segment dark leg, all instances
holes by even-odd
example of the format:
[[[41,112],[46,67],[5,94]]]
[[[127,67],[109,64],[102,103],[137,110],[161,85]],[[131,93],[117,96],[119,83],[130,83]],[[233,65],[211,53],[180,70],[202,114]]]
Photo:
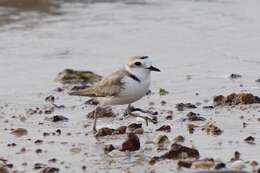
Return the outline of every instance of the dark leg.
[[[100,107],[97,106],[94,111],[94,118],[93,129],[93,133],[96,134],[97,132],[96,126],[97,116],[97,109]]]
[[[127,111],[135,112],[138,111],[138,112],[147,113],[153,115],[157,115],[158,113],[159,112],[155,112],[148,110],[144,110],[140,108],[136,108],[130,105],[128,105]],[[125,113],[127,114],[128,112]]]
[[[148,121],[149,121],[155,124],[156,123],[158,122],[154,120],[149,117],[145,116],[143,116],[136,114],[132,113],[132,112],[141,110],[141,109],[135,110],[137,109],[133,107],[129,104],[127,108],[126,112],[129,116],[138,117],[144,119],[146,123],[146,125],[148,125]],[[147,113],[146,111],[145,113]]]

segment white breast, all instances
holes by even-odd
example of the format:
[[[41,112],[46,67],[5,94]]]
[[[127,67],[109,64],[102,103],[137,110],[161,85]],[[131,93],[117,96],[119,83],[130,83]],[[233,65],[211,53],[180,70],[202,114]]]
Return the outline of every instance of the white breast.
[[[144,96],[145,96],[148,91],[149,91],[150,83],[150,75],[148,78],[140,80],[142,81],[140,82],[136,81],[133,79],[127,76],[125,76],[122,80],[123,84],[124,82],[123,88],[118,96],[113,98],[113,102],[112,100],[111,104],[114,105],[129,104],[134,102],[140,99]]]

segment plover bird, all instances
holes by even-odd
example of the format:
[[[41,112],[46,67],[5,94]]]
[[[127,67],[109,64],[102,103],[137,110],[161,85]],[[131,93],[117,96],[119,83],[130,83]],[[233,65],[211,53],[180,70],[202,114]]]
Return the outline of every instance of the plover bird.
[[[94,119],[93,130],[96,134],[97,108],[102,107],[117,105],[123,105],[128,104],[128,115],[134,115],[130,113],[131,103],[135,102],[145,96],[149,89],[151,81],[151,71],[155,71],[159,72],[160,70],[152,65],[151,59],[147,56],[136,56],[129,59],[128,63],[122,68],[118,70],[104,78],[99,82],[95,85],[91,87],[77,91],[69,93],[71,95],[83,96],[94,97],[98,100],[99,103],[96,108],[94,112]],[[144,118],[147,120],[148,117]],[[143,118],[145,117],[139,116]]]

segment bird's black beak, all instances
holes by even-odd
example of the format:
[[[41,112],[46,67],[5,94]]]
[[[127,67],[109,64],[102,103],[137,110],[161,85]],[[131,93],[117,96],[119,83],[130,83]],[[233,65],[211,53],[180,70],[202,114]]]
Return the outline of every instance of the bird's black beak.
[[[153,66],[149,66],[151,67],[146,68],[152,71],[156,71],[159,72],[161,71],[157,68]]]

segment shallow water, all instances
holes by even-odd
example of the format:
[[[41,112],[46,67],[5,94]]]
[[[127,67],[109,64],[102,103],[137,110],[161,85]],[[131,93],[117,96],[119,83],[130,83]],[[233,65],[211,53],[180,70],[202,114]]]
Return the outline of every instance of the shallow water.
[[[28,144],[26,137],[18,140],[20,145],[13,151],[2,155],[14,162],[16,168],[30,170],[34,160],[45,162],[52,157],[59,157],[60,161],[65,160],[65,165],[59,166],[63,172],[81,171],[81,165],[89,165],[87,170],[92,171],[112,172],[124,170],[148,172],[154,168],[158,173],[176,169],[170,165],[177,163],[173,161],[160,162],[157,166],[148,166],[148,161],[152,154],[145,151],[140,151],[122,159],[107,158],[102,152],[102,144],[98,145],[98,152],[92,152],[97,150],[90,128],[86,129],[81,127],[86,123],[85,114],[93,108],[72,110],[68,109],[56,112],[70,117],[69,123],[58,125],[47,123],[39,129],[37,123],[44,120],[44,116],[32,116],[25,122],[21,122],[16,119],[11,119],[9,115],[24,115],[24,109],[44,104],[44,97],[53,93],[53,89],[60,85],[53,81],[57,73],[66,68],[93,70],[97,73],[104,75],[125,64],[128,57],[135,55],[148,55],[152,57],[154,65],[163,71],[159,74],[153,74],[152,90],[157,92],[159,88],[165,88],[171,92],[168,96],[162,97],[155,95],[137,102],[136,107],[148,107],[148,101],[155,101],[157,105],[162,99],[168,102],[166,107],[157,106],[157,109],[172,109],[176,115],[176,120],[186,114],[175,111],[174,104],[181,102],[202,102],[206,99],[212,100],[214,95],[245,91],[260,95],[259,85],[254,81],[260,77],[260,52],[258,48],[260,44],[260,26],[259,9],[260,1],[256,0],[245,1],[241,0],[150,0],[116,1],[67,1],[27,8],[14,5],[0,5],[0,105],[7,104],[11,105],[3,110],[1,123],[1,127],[12,128],[4,122],[8,118],[14,127],[24,126],[31,131],[28,138],[35,138],[42,133],[41,129],[53,131],[58,128],[74,133],[73,137],[49,137],[49,141],[53,140],[59,144],[60,140],[70,142],[66,145],[51,145],[46,142],[41,148],[46,148],[47,152],[39,156],[32,151],[25,155],[17,156],[13,154],[23,146],[35,147],[33,143]],[[260,161],[259,155],[255,152],[260,150],[258,145],[252,146],[246,145],[242,141],[246,136],[260,132],[256,120],[259,113],[259,108],[252,109],[247,111],[235,110],[229,111],[225,109],[216,114],[217,110],[207,111],[199,109],[194,111],[207,115],[217,121],[225,133],[219,137],[210,137],[202,133],[189,135],[186,130],[186,126],[175,121],[169,122],[160,122],[160,124],[171,123],[174,128],[171,138],[181,133],[187,137],[187,145],[189,140],[193,140],[194,145],[202,153],[202,158],[215,156],[216,154],[225,161],[229,160],[235,150],[241,151],[244,159]],[[68,97],[65,93],[59,95],[61,104],[79,107],[84,99]],[[81,154],[72,156],[68,150],[73,144],[82,146]],[[3,150],[8,142],[14,140],[6,131],[1,130],[1,135],[9,141],[1,141],[0,145]],[[242,122],[240,115],[246,116],[251,125],[240,133]],[[240,73],[244,78],[233,81],[227,77],[232,73]],[[133,122],[134,118],[123,121],[114,121],[111,126]],[[30,164],[25,168],[20,165],[25,159]],[[239,141],[239,144],[230,144],[228,140]],[[150,126],[146,130],[151,131],[156,127]],[[117,142],[123,141],[124,136],[120,136]],[[191,75],[191,80],[186,79],[186,75]],[[107,122],[99,122],[101,127]],[[222,146],[218,146],[219,141],[223,142]],[[90,133],[87,137],[83,133]],[[109,144],[109,140],[102,140]],[[91,120],[86,122],[91,125]],[[121,107],[117,111],[122,112]],[[165,169],[159,169],[162,165]],[[199,92],[199,96],[194,95]]]

